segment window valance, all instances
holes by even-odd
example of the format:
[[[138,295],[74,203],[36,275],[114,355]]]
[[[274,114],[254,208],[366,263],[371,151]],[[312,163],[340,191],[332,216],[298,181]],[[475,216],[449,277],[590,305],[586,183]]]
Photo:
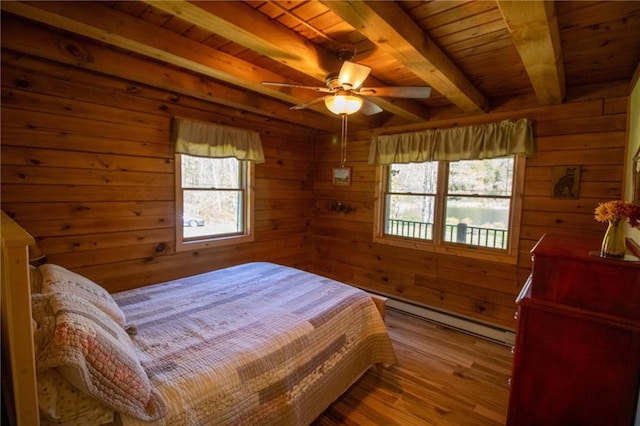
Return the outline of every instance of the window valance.
[[[265,162],[260,137],[257,132],[188,119],[175,117],[173,121],[172,130],[172,138],[175,145],[175,152],[185,154],[202,157],[219,158],[235,157],[239,160],[253,161],[257,163]]]
[[[394,163],[403,163],[437,161],[450,161],[484,159],[497,158],[517,154],[528,156],[533,153],[533,135],[530,121],[526,119],[516,121],[504,120],[496,123],[441,129],[430,129],[422,131],[409,133],[376,136],[372,140],[369,157],[369,164],[378,165],[386,165]]]

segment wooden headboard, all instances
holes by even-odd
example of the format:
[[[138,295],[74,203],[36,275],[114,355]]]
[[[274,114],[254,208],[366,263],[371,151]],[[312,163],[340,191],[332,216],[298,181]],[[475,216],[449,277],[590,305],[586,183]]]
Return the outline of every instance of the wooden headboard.
[[[34,238],[3,212],[1,212],[1,305],[2,331],[2,393],[10,425],[28,426],[40,424],[38,407],[34,349],[32,333],[31,298],[30,292],[28,246],[35,244]]]

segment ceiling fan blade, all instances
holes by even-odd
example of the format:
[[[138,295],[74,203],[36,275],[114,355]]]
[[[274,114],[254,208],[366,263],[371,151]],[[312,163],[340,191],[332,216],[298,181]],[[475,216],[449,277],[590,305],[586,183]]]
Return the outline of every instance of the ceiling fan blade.
[[[429,98],[431,93],[431,88],[426,86],[396,86],[394,87],[366,87],[356,91],[355,93],[364,96],[392,97],[401,98],[411,98],[418,99]]]
[[[363,99],[363,104],[360,110],[364,115],[368,116],[372,115],[377,114],[383,111],[384,110],[374,103],[366,99]]]
[[[262,85],[271,86],[287,87],[313,90],[317,92],[330,93],[333,91],[327,87],[323,87],[309,86],[301,85],[285,83],[265,81],[260,82]]]
[[[349,61],[344,61],[340,71],[338,80],[341,86],[346,89],[356,89],[360,88],[368,76],[371,70],[370,67]]]
[[[334,95],[328,95],[321,97],[313,100],[309,102],[303,104],[299,104],[292,107],[289,109],[304,109],[308,107],[317,103],[322,102],[328,97]]]

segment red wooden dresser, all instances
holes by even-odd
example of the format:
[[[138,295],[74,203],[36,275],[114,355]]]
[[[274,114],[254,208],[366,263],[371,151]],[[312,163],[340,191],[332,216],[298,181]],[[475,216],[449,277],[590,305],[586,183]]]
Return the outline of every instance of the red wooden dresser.
[[[577,236],[573,238],[545,235],[534,248],[532,273],[518,298],[518,320],[507,424],[514,426],[537,425],[551,426],[592,425],[633,425],[637,405],[640,374],[640,263],[600,258],[588,253],[599,249],[600,242]]]

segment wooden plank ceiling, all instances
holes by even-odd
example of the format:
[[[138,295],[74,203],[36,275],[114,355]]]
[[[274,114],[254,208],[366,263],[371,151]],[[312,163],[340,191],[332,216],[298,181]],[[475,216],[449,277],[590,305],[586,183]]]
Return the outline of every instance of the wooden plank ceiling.
[[[372,68],[364,86],[428,86],[433,89],[430,98],[421,100],[378,97],[367,98],[382,108],[383,112],[368,116],[360,112],[350,116],[350,124],[358,129],[406,124],[438,117],[486,113],[507,102],[524,107],[566,103],[568,94],[610,82],[631,81],[640,61],[640,2],[626,1],[577,2],[569,1],[383,1],[167,1],[143,0],[122,2],[33,2],[2,1],[2,11],[128,51],[135,55],[164,63],[223,85],[222,93],[215,93],[217,102],[274,118],[305,125],[323,131],[335,131],[341,121],[319,102],[301,110],[290,110],[291,106],[312,101],[325,94],[308,89],[265,86],[261,81],[270,81],[324,87],[326,75],[341,68],[335,53],[340,46],[351,45],[356,51],[354,61]],[[160,76],[146,76],[141,83],[165,88]],[[188,87],[183,91],[193,96],[194,88]],[[3,47],[11,49],[11,43],[3,41]],[[171,89],[181,91],[178,84]]]

